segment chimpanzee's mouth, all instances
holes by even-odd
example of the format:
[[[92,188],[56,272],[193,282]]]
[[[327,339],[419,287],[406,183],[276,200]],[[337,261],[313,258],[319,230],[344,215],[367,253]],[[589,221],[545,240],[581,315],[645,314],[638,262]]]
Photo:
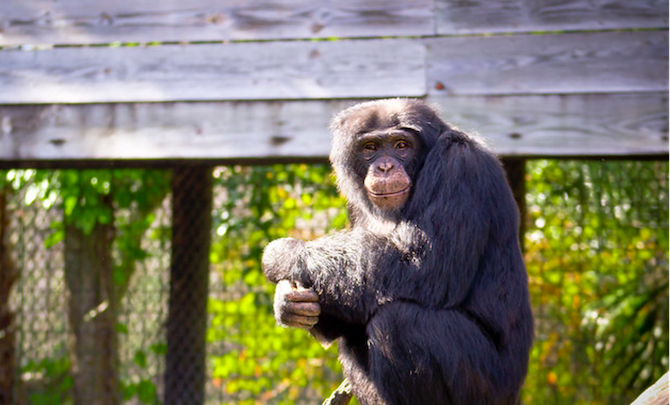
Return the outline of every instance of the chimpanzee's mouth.
[[[399,191],[387,193],[376,193],[371,191],[367,191],[371,197],[383,198],[394,197],[402,195],[410,191],[411,186],[409,184],[407,187]]]

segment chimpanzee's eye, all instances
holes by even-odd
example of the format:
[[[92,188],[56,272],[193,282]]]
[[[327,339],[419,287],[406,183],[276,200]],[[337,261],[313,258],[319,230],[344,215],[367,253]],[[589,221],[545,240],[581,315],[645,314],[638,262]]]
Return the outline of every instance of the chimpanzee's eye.
[[[395,144],[395,148],[398,149],[404,149],[408,147],[409,147],[409,143],[405,141],[399,141]]]
[[[377,150],[377,145],[371,142],[367,142],[369,143],[364,144],[364,149],[371,151],[373,151]]]

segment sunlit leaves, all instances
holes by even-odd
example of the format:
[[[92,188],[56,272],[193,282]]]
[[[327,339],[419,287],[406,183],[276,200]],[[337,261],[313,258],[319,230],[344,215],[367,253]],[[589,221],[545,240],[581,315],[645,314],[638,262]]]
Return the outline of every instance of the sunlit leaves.
[[[214,240],[210,256],[219,281],[225,285],[226,291],[222,297],[209,299],[208,311],[212,316],[206,339],[216,345],[223,341],[226,352],[212,359],[214,382],[232,403],[253,403],[258,400],[274,403],[293,403],[294,399],[310,396],[321,398],[330,394],[340,381],[335,348],[325,351],[306,331],[282,328],[276,325],[272,311],[273,286],[266,282],[260,267],[260,259],[263,247],[270,241],[280,237],[291,236],[307,239],[318,237],[330,228],[344,226],[346,222],[344,203],[334,186],[329,167],[325,165],[277,165],[269,167],[220,167],[214,171],[215,183],[219,189],[214,193],[225,197],[215,202],[214,227],[217,236]]]
[[[42,359],[39,361],[30,360],[27,364],[22,367],[23,383],[33,385],[35,388],[28,393],[29,404],[40,405],[58,405],[71,402],[71,390],[74,384],[74,380],[70,372],[71,364],[69,357],[64,352],[63,347],[56,347],[52,357]]]
[[[537,327],[537,336],[524,393],[525,403],[576,404],[627,403],[668,368],[668,163],[662,162],[543,161],[528,163],[526,257]]]
[[[627,403],[668,368],[668,162],[641,162],[561,161],[539,160],[528,162],[527,183],[526,259],[537,328],[523,400],[528,404],[594,404]],[[341,381],[335,347],[325,350],[305,331],[277,327],[271,310],[274,287],[266,282],[259,265],[263,247],[270,241],[287,235],[309,240],[347,224],[343,198],[339,197],[327,165],[277,165],[268,167],[219,167],[214,170],[215,188],[213,242],[210,253],[214,282],[223,284],[224,290],[215,287],[207,305],[211,321],[205,338],[218,355],[208,358],[214,384],[229,404],[292,403],[299,398],[323,398]],[[64,239],[65,225],[73,224],[86,232],[96,223],[115,223],[115,260],[112,279],[121,292],[131,279],[133,263],[149,256],[142,246],[143,238],[169,240],[170,228],[150,226],[156,221],[155,210],[167,196],[170,178],[168,171],[116,170],[9,170],[0,174],[0,182],[22,192],[23,203],[62,208],[63,220],[52,223],[45,244],[52,248]],[[64,403],[72,383],[67,360],[57,356],[26,366],[23,374],[43,378],[50,388],[30,395],[32,403]],[[124,399],[156,404],[156,390],[149,378],[124,381]],[[151,356],[165,356],[165,343],[155,343],[131,354],[133,368],[148,372]],[[129,326],[117,322],[117,333],[127,335]],[[101,199],[112,198],[111,210]]]
[[[141,246],[146,232],[156,219],[155,210],[164,200],[169,190],[170,171],[164,170],[122,169],[108,169],[88,170],[12,170],[0,172],[0,186],[7,185],[23,195],[23,205],[37,205],[44,210],[57,209],[58,220],[49,223],[50,234],[44,239],[45,249],[53,248],[64,240],[67,232],[76,228],[88,235],[97,224],[114,224],[114,244],[112,248],[113,264],[111,278],[116,291],[109,296],[116,301],[110,307],[118,308],[138,262],[148,257],[148,253]],[[124,399],[137,398],[141,403],[152,404],[158,403],[156,387],[150,379],[137,380],[136,374],[131,382],[122,380]],[[42,403],[67,404],[73,379],[68,375],[58,385],[50,386],[48,380],[41,382],[48,390],[43,393],[37,392],[29,402],[35,404]],[[145,374],[153,377],[154,371],[150,371],[146,351],[140,350],[134,354],[133,364]],[[130,335],[128,325],[115,321],[115,331],[126,338]],[[151,353],[165,355],[164,343],[150,346]],[[55,365],[64,363],[57,358],[43,360],[50,369]],[[164,238],[167,234],[159,232],[147,236],[151,238]],[[65,376],[68,370],[57,371]],[[23,376],[35,372],[26,370]],[[120,377],[128,380],[127,374]]]
[[[135,397],[143,404],[158,404],[158,402],[156,386],[149,380],[144,379],[136,383],[131,383],[123,387],[123,399],[127,401]]]

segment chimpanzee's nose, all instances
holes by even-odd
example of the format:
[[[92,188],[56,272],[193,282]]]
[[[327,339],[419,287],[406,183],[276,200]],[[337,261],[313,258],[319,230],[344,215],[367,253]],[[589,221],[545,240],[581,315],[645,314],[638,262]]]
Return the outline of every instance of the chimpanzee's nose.
[[[378,167],[381,172],[385,173],[393,169],[394,167],[393,162],[390,160],[385,160],[381,162],[380,162]]]

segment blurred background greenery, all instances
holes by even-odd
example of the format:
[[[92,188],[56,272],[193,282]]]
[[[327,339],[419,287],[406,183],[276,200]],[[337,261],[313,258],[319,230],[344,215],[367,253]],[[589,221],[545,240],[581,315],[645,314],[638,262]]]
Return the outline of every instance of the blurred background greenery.
[[[659,161],[529,160],[526,164],[525,253],[537,333],[524,390],[523,404],[627,404],[668,369],[668,163]],[[15,334],[0,336],[0,342],[12,343],[15,403],[73,404],[72,342],[67,340],[72,327],[67,317],[68,275],[64,273],[63,241],[69,225],[87,235],[106,224],[113,230],[112,311],[117,344],[119,403],[161,403],[167,346],[164,327],[169,289],[170,232],[171,233],[170,170],[110,169],[109,170],[10,170],[0,172],[5,243],[11,249],[12,273],[6,265],[0,275],[0,308],[4,291],[6,305],[14,312]],[[210,292],[208,297],[206,404],[316,404],[342,382],[336,346],[325,350],[306,331],[276,327],[272,313],[273,286],[266,282],[260,269],[261,250],[271,240],[287,235],[308,240],[347,225],[343,199],[337,193],[329,165],[218,166],[214,168]]]

